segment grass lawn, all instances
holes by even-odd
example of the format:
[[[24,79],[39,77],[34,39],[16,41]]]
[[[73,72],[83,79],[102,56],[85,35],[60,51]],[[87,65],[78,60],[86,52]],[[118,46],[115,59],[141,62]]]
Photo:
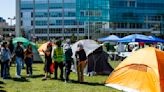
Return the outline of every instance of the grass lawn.
[[[49,79],[45,81],[42,81],[43,73],[44,75],[43,66],[45,65],[41,64],[33,64],[33,77],[31,78],[27,78],[26,75],[25,70],[22,71],[22,75],[23,77],[22,79],[18,79],[14,78],[15,74],[15,67],[11,67],[10,74],[11,72],[12,79],[6,80],[2,80],[4,79],[0,78],[0,92],[121,92],[117,90],[109,87],[104,86],[104,82],[108,76],[95,76],[89,77],[85,76],[85,83],[81,84],[76,81],[77,79],[77,75],[73,73],[71,73],[70,77],[73,82],[71,83],[66,83],[60,80],[51,80]],[[116,67],[119,63],[118,61],[112,61],[110,62],[112,66],[112,67]]]

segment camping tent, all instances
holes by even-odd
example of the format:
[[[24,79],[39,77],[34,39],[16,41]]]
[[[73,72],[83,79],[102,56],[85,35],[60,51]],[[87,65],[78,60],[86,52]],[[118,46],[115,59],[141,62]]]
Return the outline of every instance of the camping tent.
[[[54,46],[56,45],[50,42],[45,42],[47,43],[42,44],[38,49],[38,51],[40,55],[44,55],[43,49],[45,52],[47,48],[47,46],[48,44],[51,43],[53,47]]]
[[[142,49],[141,49],[135,52],[134,52],[122,62],[118,65],[118,66],[107,79],[106,82],[106,86],[114,87],[115,88],[129,92],[164,92],[164,57],[164,52],[154,48],[150,47]]]
[[[34,57],[33,61],[36,62],[42,62],[42,60],[40,56],[39,57],[39,53],[38,53],[36,44],[32,42],[25,38],[21,37],[17,37],[13,39],[12,42],[15,48],[16,47],[17,42],[22,42],[25,50],[27,46],[27,45],[31,44],[33,49]]]
[[[118,36],[114,35],[111,35],[103,38],[99,38],[98,41],[118,41],[120,38]]]
[[[72,45],[73,57],[75,60],[75,51],[76,53],[78,43],[81,43],[84,47],[84,51],[85,49],[86,54],[88,57],[88,64],[86,68],[85,69],[85,74],[88,74],[92,72],[96,72],[98,74],[104,74],[108,73],[106,74],[112,73],[110,72],[114,69],[109,65],[108,60],[108,54],[104,52],[101,46],[94,41],[92,40],[81,40]],[[74,64],[76,67],[76,60]],[[73,69],[73,71],[76,71],[76,69]]]

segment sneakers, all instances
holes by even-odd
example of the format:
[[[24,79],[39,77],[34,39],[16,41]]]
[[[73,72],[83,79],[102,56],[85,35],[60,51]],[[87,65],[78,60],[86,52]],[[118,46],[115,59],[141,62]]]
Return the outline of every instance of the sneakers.
[[[67,82],[65,79],[65,83],[72,83],[72,81],[68,80]]]
[[[47,77],[43,77],[42,80],[47,80]]]
[[[27,77],[30,77],[30,74],[27,74]]]
[[[17,78],[21,78],[22,77],[18,75],[14,76]]]

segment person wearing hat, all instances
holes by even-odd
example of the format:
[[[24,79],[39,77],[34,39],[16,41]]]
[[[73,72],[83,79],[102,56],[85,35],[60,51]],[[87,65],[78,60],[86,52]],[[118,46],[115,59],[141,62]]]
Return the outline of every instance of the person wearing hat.
[[[7,42],[3,42],[1,50],[1,66],[2,64],[1,69],[2,67],[1,77],[3,77],[3,79],[6,79],[10,77],[9,66],[10,68],[9,63],[11,59],[11,53],[8,47],[8,46]]]
[[[78,81],[80,82],[84,82],[84,75],[83,74],[86,63],[87,57],[82,44],[80,42],[77,46],[77,52],[76,50],[75,55],[77,63],[77,67]]]
[[[71,50],[70,43],[71,45],[70,39],[66,39],[66,43],[63,45],[64,57],[65,73],[65,82],[70,82],[69,77],[71,70],[71,65],[73,61],[72,56],[73,52],[72,54],[72,48]]]
[[[18,78],[21,78],[21,74],[22,64],[24,57],[24,51],[21,45],[21,42],[17,42],[17,45],[14,51],[16,59],[16,76],[14,77]]]

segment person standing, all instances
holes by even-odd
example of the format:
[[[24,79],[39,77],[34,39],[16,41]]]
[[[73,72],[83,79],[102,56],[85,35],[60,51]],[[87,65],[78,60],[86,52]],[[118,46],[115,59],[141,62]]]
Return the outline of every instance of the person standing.
[[[6,79],[10,77],[9,66],[10,68],[9,63],[11,59],[11,54],[9,49],[8,46],[7,42],[3,42],[3,44],[1,50],[1,55],[2,69],[2,75],[3,79]]]
[[[77,52],[76,50],[75,55],[77,62],[77,67],[78,81],[80,82],[84,82],[84,74],[83,76],[84,69],[86,65],[87,60],[86,62],[87,58],[87,57],[82,44],[80,42],[77,46]]]
[[[64,59],[63,48],[61,46],[61,40],[58,40],[56,43],[57,46],[56,47],[53,52],[53,56],[54,62],[55,66],[54,64],[55,68],[54,75],[54,79],[58,79],[57,78],[58,67],[59,67],[61,72],[60,75],[60,79],[63,80],[63,65],[64,67],[63,63]]]
[[[22,64],[24,57],[24,51],[22,47],[21,46],[21,42],[17,42],[17,45],[14,51],[16,58],[16,76],[14,77],[19,78],[21,78],[21,72]]]
[[[49,73],[51,79],[51,69],[50,69],[52,62],[51,51],[52,53],[52,44],[50,42],[47,46],[47,47],[46,51],[42,51],[45,53],[45,67],[44,65],[45,77],[44,75],[43,80],[46,80]]]
[[[25,56],[24,60],[26,65],[26,70],[27,76],[32,76],[32,68],[33,58],[32,45],[30,43],[27,47],[27,48],[24,53]]]
[[[67,39],[65,44],[63,46],[64,54],[64,58],[65,72],[65,82],[70,82],[69,77],[71,70],[71,65],[73,61],[72,56],[73,52],[72,54],[72,48],[71,50],[70,43],[71,45],[70,39]]]

